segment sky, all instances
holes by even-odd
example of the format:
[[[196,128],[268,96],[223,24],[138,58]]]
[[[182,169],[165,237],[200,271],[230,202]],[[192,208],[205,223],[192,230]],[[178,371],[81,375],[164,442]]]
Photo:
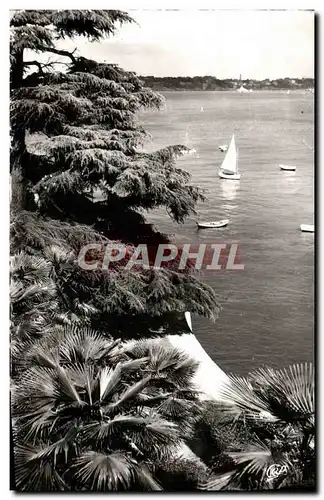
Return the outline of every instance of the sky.
[[[236,11],[196,10],[138,10],[128,11],[138,24],[124,25],[118,30],[117,36],[97,43],[91,43],[83,39],[78,42],[79,54],[96,60],[119,64],[124,69],[134,71],[140,75],[171,76],[196,76],[211,75],[221,79],[226,78],[247,78],[256,79],[292,77],[314,77],[314,14],[310,11],[285,10],[281,11],[253,10]],[[75,47],[75,42],[66,41],[64,47]]]

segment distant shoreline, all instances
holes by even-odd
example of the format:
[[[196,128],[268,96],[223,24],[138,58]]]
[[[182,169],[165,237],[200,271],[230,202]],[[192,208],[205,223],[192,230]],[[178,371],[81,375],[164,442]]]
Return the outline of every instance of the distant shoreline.
[[[183,89],[177,88],[179,89],[163,88],[155,88],[152,90],[159,92],[202,92],[200,93],[207,92],[218,92],[223,93],[225,92],[238,93],[237,90],[233,89],[217,89],[213,90],[209,89],[205,90],[199,89]],[[292,93],[295,92],[312,93],[310,92],[306,92],[307,89],[253,89],[252,90],[253,93],[262,92],[276,92],[287,93],[287,90],[288,90]]]
[[[247,90],[256,91],[291,91],[295,90],[314,91],[314,85],[315,83],[313,78],[288,78],[273,80],[266,79],[261,81],[249,79],[243,80],[226,79],[220,80],[215,77],[210,76],[182,77],[166,77],[144,76],[139,76],[146,86],[157,91],[235,91],[242,87]]]

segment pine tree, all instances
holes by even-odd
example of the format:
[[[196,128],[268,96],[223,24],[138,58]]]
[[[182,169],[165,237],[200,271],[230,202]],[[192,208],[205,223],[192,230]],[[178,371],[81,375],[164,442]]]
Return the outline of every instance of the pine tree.
[[[136,75],[112,64],[101,64],[60,48],[60,41],[84,36],[95,41],[114,34],[119,24],[133,21],[128,14],[119,11],[31,10],[12,13],[11,24],[11,109],[12,237],[13,251],[25,251],[46,259],[55,270],[55,281],[63,313],[85,321],[91,326],[117,336],[140,337],[173,333],[184,328],[175,321],[187,310],[215,319],[218,309],[215,293],[188,271],[180,272],[174,267],[140,272],[116,266],[110,271],[84,272],[76,263],[76,256],[84,243],[98,241],[106,244],[117,240],[126,244],[148,243],[151,247],[170,240],[145,222],[144,212],[159,207],[164,207],[172,219],[179,222],[194,211],[196,202],[203,197],[201,191],[190,184],[190,174],[176,167],[176,157],[186,148],[178,144],[152,153],[143,152],[142,146],[149,136],[137,123],[136,116],[140,108],[159,107],[163,102],[162,97],[144,86]],[[56,61],[43,62],[39,54],[60,58],[60,64]],[[35,52],[35,59],[27,59],[26,50]],[[56,246],[55,257],[48,250],[52,245]],[[100,198],[95,196],[96,191],[102,193]]]

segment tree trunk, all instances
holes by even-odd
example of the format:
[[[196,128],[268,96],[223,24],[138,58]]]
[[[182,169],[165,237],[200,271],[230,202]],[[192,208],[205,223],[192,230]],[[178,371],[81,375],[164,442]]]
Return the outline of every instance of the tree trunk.
[[[25,130],[20,130],[19,125],[11,129],[11,139],[12,143],[10,155],[11,187],[11,207],[14,212],[16,212],[24,209],[26,204],[26,180],[23,161],[26,150],[25,139]],[[19,88],[23,85],[23,72],[24,68],[23,63],[23,50],[19,50],[14,53],[14,61],[11,67],[11,83],[10,81],[11,92]]]
[[[10,207],[13,213],[16,213],[20,211],[24,210],[26,203],[26,188],[25,181],[22,174],[22,168],[14,168],[11,173],[10,178]]]
[[[14,61],[11,66],[11,77],[10,86],[11,90],[17,89],[21,87],[23,83],[23,68],[24,70],[23,61],[23,49],[15,51],[15,53],[11,55],[14,57]]]

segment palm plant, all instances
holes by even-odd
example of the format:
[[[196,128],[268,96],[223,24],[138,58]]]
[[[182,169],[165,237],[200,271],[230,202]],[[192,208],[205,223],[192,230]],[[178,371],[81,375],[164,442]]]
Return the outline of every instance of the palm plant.
[[[138,380],[139,376],[149,374],[153,377],[149,388],[145,389],[142,398],[147,401],[147,404],[154,405],[159,413],[166,419],[172,422],[176,422],[181,432],[182,437],[187,437],[191,434],[193,425],[200,415],[201,411],[201,405],[199,399],[199,395],[193,383],[193,379],[199,364],[199,363],[180,350],[171,346],[168,342],[164,342],[156,339],[152,339],[125,343],[123,351],[132,359],[147,359],[147,362],[140,372],[134,372],[133,379]]]
[[[227,449],[228,456],[234,461],[232,471],[216,475],[214,479],[200,488],[210,490],[231,489],[249,490],[280,489],[315,487],[315,469],[314,374],[312,364],[291,365],[288,369],[276,370],[265,368],[258,369],[245,378],[232,375],[228,384],[223,387],[220,395],[223,401],[218,407],[224,426],[232,425],[247,429],[251,437],[250,442],[241,445],[229,443]]]
[[[56,287],[51,276],[51,265],[49,261],[39,256],[28,255],[24,252],[19,252],[10,258],[11,276],[10,291],[11,323],[11,348],[12,362],[14,366],[19,363],[20,354],[24,352],[34,339],[40,337],[51,325],[51,319],[58,311],[58,299],[56,291]]]
[[[177,424],[164,416],[162,402],[171,401],[173,382],[167,378],[173,373],[170,362],[163,368],[155,355],[156,351],[142,347],[146,355],[139,357],[140,352],[135,349],[131,357],[131,347],[84,328],[58,327],[27,351],[24,370],[12,389],[12,410],[13,414],[17,489],[23,491],[102,491],[126,489],[157,490],[161,488],[150,472],[150,465],[157,460],[170,458],[181,444],[181,433]],[[179,362],[174,364],[175,380],[190,379],[193,365],[187,361],[189,376],[184,375],[186,358],[177,352],[172,356]],[[170,351],[166,357],[169,361],[172,357]]]

